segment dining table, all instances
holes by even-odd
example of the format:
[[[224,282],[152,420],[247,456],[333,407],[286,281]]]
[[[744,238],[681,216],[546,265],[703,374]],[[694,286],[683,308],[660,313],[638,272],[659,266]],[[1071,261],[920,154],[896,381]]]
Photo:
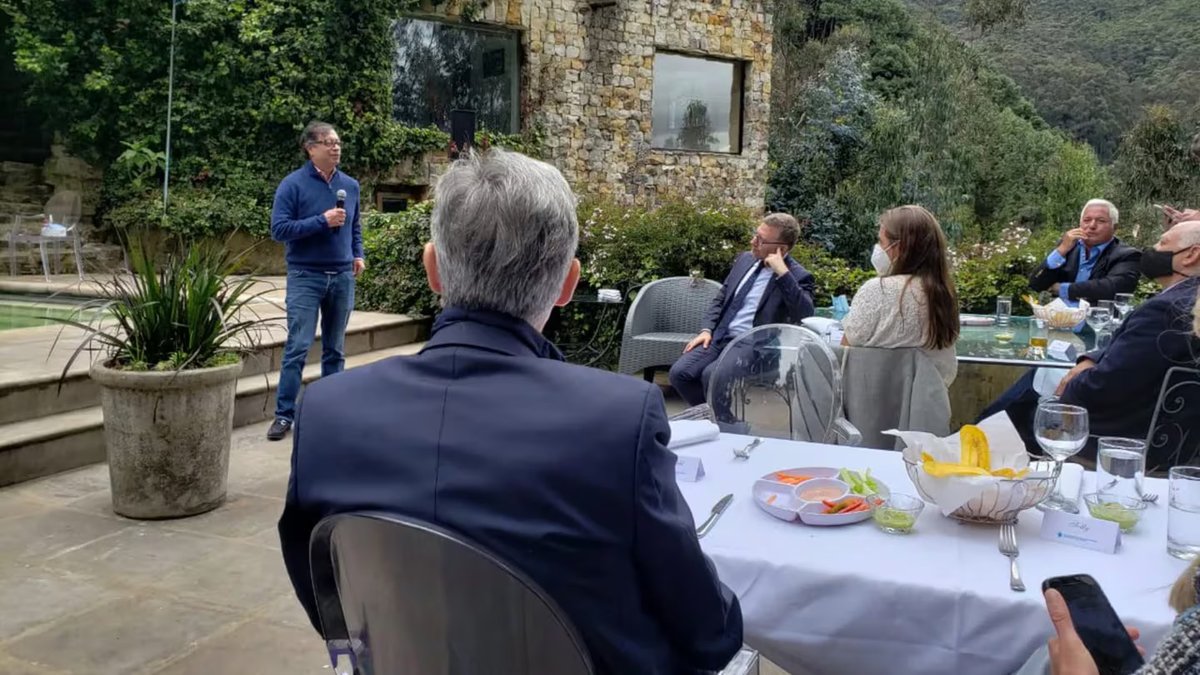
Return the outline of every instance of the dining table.
[[[1081,573],[1093,575],[1122,619],[1142,632],[1142,645],[1151,650],[1170,628],[1174,615],[1168,604],[1169,588],[1187,564],[1166,553],[1167,481],[1147,477],[1145,491],[1162,495],[1131,533],[1123,535],[1116,554],[1074,547],[1039,537],[1043,514],[1035,508],[1020,512],[1017,524],[1018,563],[1028,591],[1015,593],[1009,586],[1009,560],[999,552],[999,525],[961,523],[942,514],[936,505],[927,503],[910,534],[886,534],[870,519],[851,525],[822,527],[781,520],[768,514],[753,501],[753,482],[774,471],[807,467],[845,468],[870,474],[893,492],[918,496],[899,452],[764,438],[744,460],[733,453],[751,443],[752,437],[722,433],[717,438],[675,449],[681,459],[699,458],[704,475],[697,480],[677,483],[698,524],[726,494],[734,497],[700,542],[722,580],[739,598],[745,626],[745,642],[792,675],[1010,675],[1053,634],[1040,589],[1044,578]],[[1080,494],[1093,490],[1094,472],[1084,473]]]

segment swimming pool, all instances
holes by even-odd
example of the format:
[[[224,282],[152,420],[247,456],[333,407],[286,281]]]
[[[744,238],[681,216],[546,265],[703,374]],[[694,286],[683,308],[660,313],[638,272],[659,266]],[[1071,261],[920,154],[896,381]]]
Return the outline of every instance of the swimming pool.
[[[60,325],[57,319],[70,318],[75,312],[80,301],[32,296],[8,296],[0,295],[0,331],[49,325]]]

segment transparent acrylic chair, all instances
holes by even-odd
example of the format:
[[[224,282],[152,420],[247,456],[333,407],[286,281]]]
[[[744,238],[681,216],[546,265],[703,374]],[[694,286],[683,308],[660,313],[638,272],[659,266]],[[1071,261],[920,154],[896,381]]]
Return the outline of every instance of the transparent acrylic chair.
[[[810,442],[856,445],[861,442],[861,433],[844,418],[839,361],[823,337],[808,329],[788,324],[770,324],[755,328],[737,337],[725,347],[715,366],[709,382],[707,401],[717,424],[726,432]]]

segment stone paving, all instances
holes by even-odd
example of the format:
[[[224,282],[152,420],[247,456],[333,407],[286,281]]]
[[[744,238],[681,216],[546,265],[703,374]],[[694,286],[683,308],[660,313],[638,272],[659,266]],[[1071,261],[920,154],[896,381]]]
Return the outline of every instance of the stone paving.
[[[122,518],[111,512],[107,467],[102,464],[0,489],[0,631],[0,673],[7,675],[295,675],[331,673],[322,643],[294,597],[282,563],[275,527],[283,502],[289,469],[291,442],[271,443],[264,440],[265,424],[235,429],[232,444],[228,503],[211,513],[173,521],[141,522]],[[679,400],[668,400],[671,413],[683,408]],[[783,673],[767,665],[764,675]]]

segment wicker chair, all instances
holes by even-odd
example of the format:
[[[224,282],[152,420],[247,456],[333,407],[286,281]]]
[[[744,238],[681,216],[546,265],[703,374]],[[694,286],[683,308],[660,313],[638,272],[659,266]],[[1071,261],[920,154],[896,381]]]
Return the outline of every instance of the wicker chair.
[[[700,330],[705,313],[722,288],[716,281],[681,277],[670,277],[651,282],[639,290],[626,318],[618,369],[622,373],[633,374],[643,370],[646,380],[652,380],[655,368],[671,366],[681,355],[685,346]]]

